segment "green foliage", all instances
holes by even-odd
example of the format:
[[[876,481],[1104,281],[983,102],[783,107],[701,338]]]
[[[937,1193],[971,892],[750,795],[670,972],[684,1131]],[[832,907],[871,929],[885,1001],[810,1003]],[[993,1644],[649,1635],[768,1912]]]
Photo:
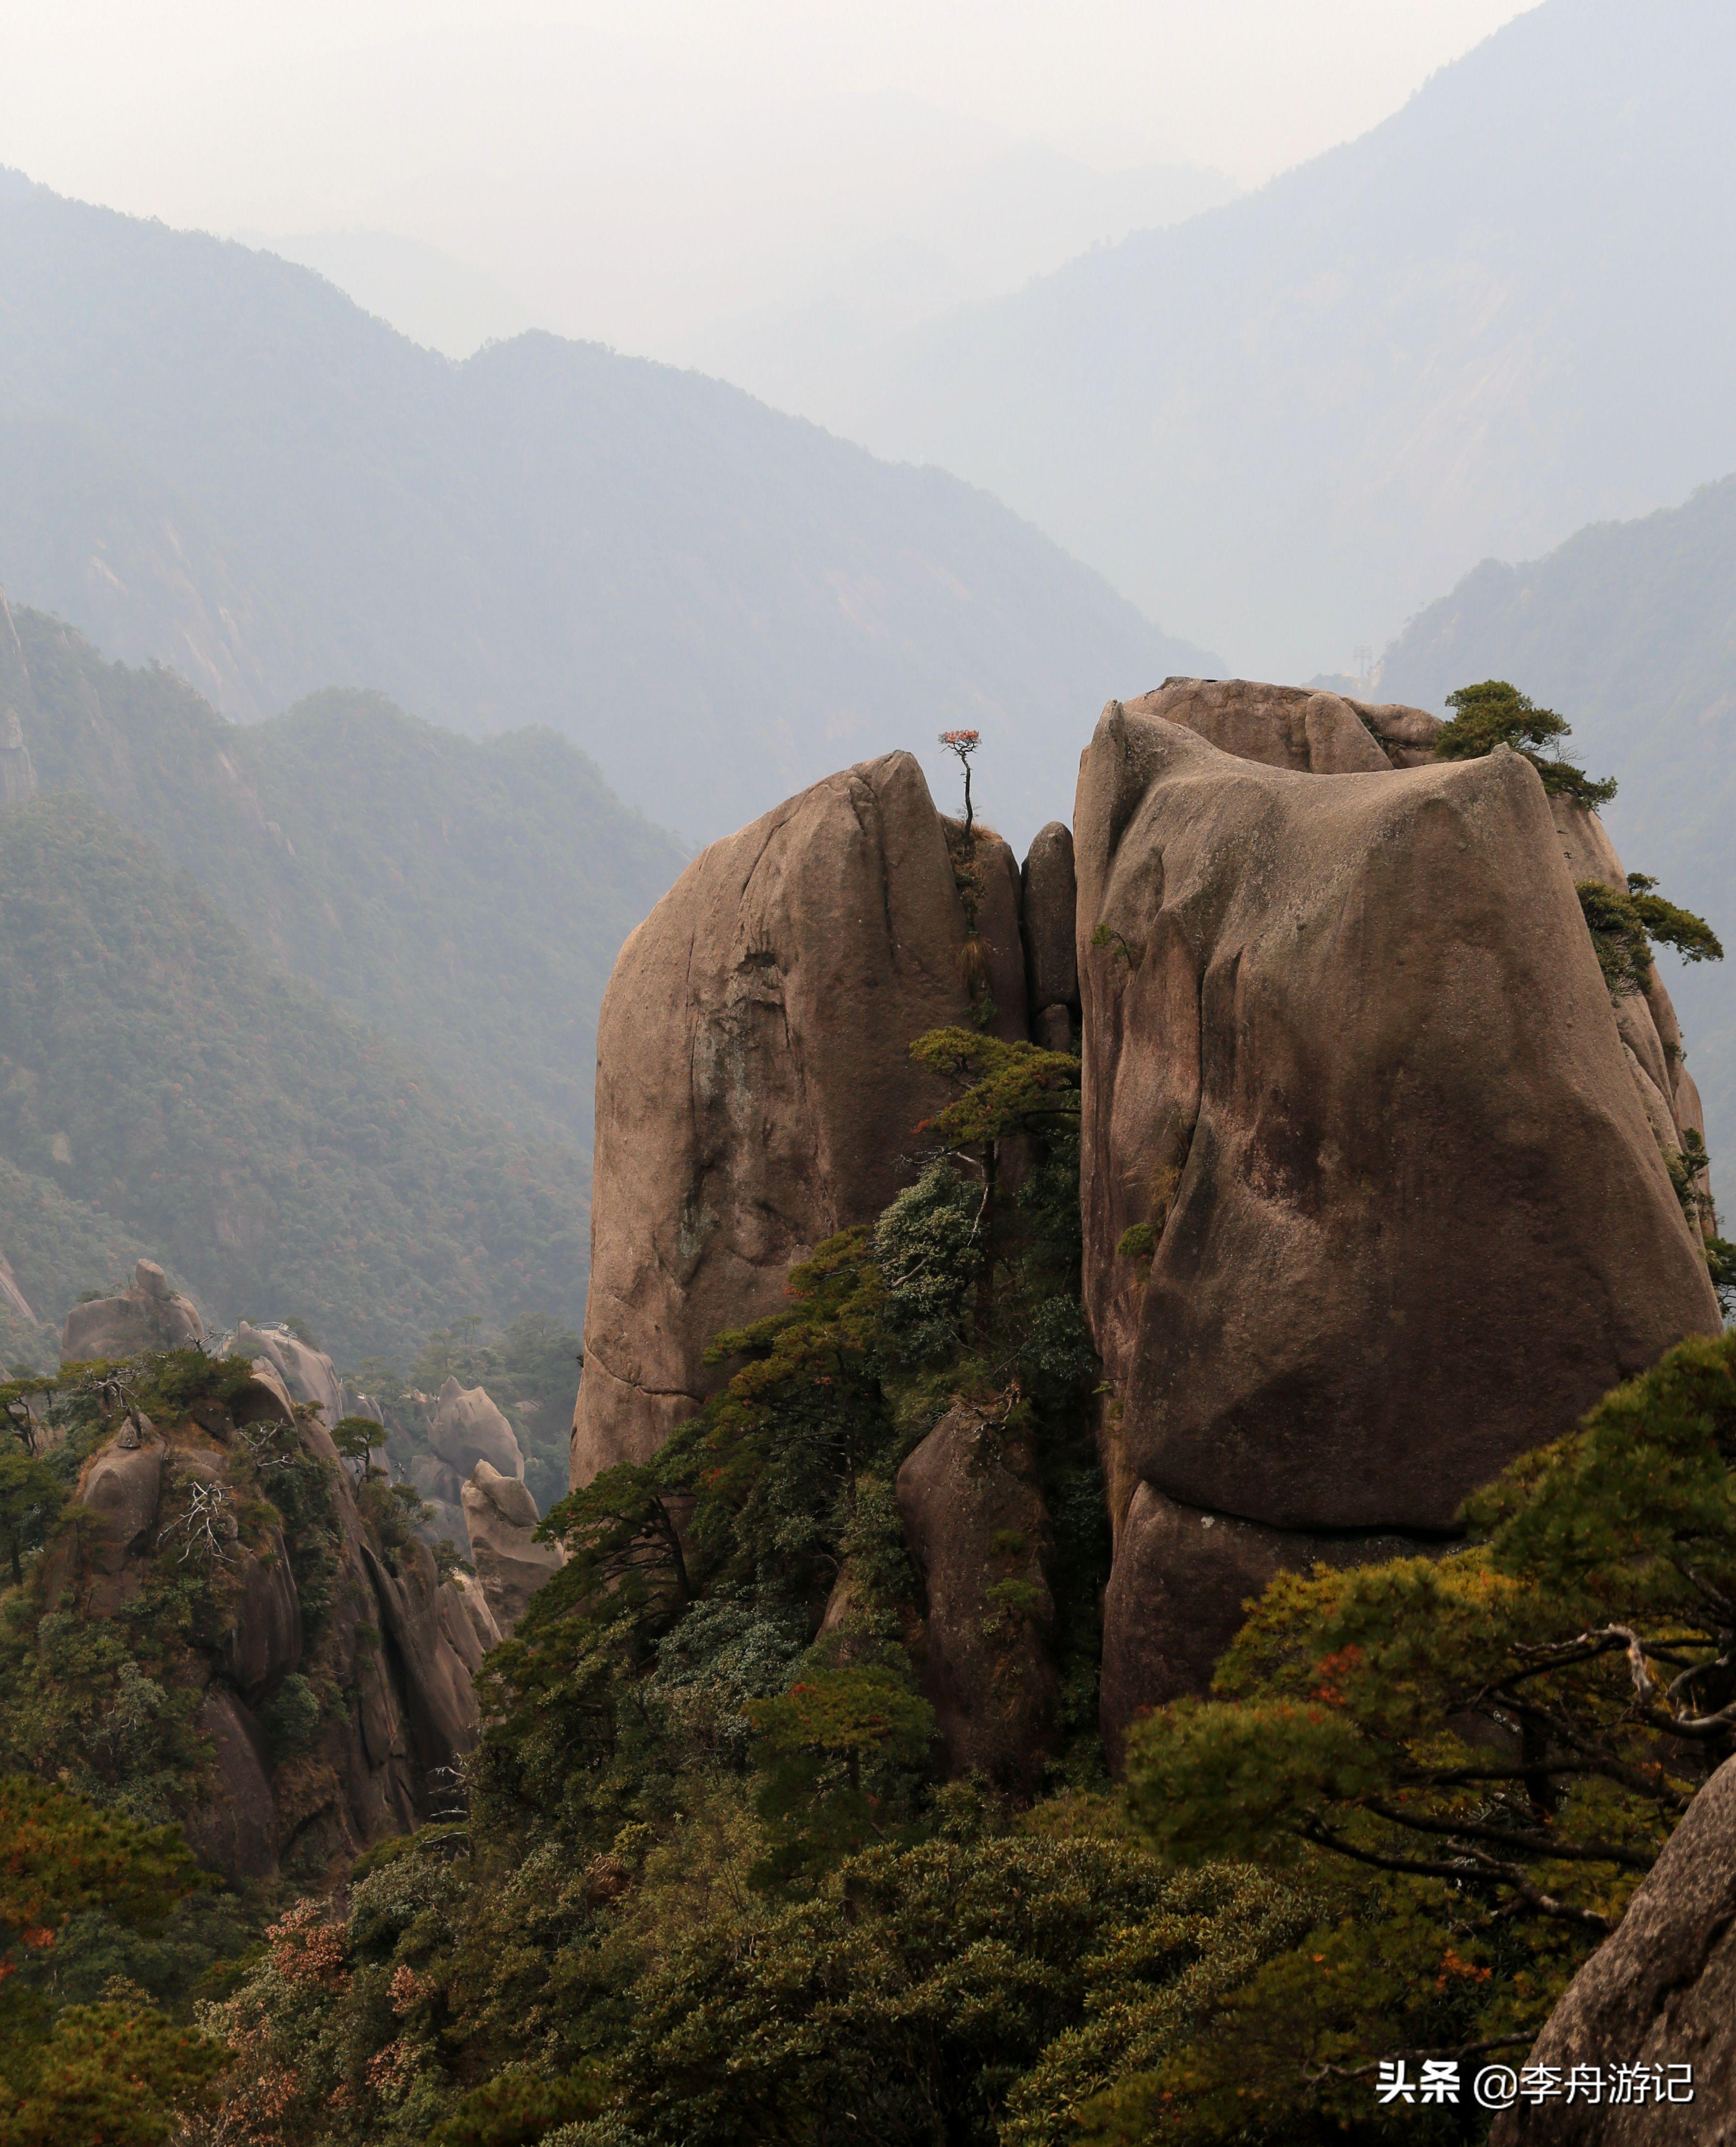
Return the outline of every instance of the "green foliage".
[[[947,1028],[929,1033],[911,1046],[911,1056],[920,1064],[959,1086],[962,1094],[920,1129],[945,1147],[978,1150],[990,1148],[1017,1134],[1043,1133],[1059,1124],[1077,1124],[1079,1109],[1080,1061],[1071,1054],[1052,1052],[1027,1043],[1008,1043],[975,1031]]]
[[[753,1754],[764,1777],[755,1808],[770,1824],[772,1846],[762,1871],[766,1881],[783,1888],[813,1883],[845,1856],[901,1829],[912,1814],[926,1768],[934,1725],[933,1710],[913,1689],[908,1671],[868,1665],[847,1667],[803,1679],[778,1697],[748,1703],[746,1711],[759,1737]]]
[[[1447,705],[1456,712],[1436,738],[1433,753],[1438,760],[1480,758],[1503,744],[1523,754],[1538,770],[1550,795],[1564,795],[1588,808],[1600,807],[1613,799],[1617,786],[1613,779],[1595,780],[1558,755],[1558,741],[1570,734],[1571,726],[1555,712],[1538,707],[1506,681],[1490,680],[1458,689],[1447,696]]]
[[[21,1450],[7,1451],[0,1448],[0,1554],[7,1559],[13,1587],[22,1586],[23,1554],[42,1546],[63,1503],[64,1493],[57,1475],[45,1463]]]
[[[1157,1240],[1156,1233],[1149,1223],[1133,1224],[1121,1234],[1116,1247],[1117,1257],[1148,1260],[1154,1255]]]
[[[824,2147],[868,2138],[892,2147],[927,2147],[933,2140],[1043,2147],[1074,2137],[1077,2108],[1128,2047],[1161,2046],[1205,1994],[1197,1974],[1203,1958],[1240,1944],[1254,1959],[1285,1928],[1274,1907],[1283,1890],[1250,1874],[1168,1882],[1148,1857],[1099,1839],[991,1839],[873,1849],[846,1863],[813,1899],[750,1923],[723,1918],[674,1946],[638,1981],[629,2035],[615,2068],[627,2141],[643,2147],[737,2147],[737,2143],[796,2139]]]
[[[227,2049],[198,2031],[128,1999],[63,2009],[46,2039],[14,2048],[0,2063],[0,2140],[8,2147],[161,2147],[183,2134],[183,2119],[216,2107],[216,2083],[229,2061]]]
[[[1723,959],[1722,945],[1704,920],[1649,892],[1656,883],[1636,873],[1628,875],[1629,893],[1623,894],[1597,879],[1578,883],[1577,891],[1604,978],[1613,998],[1626,990],[1644,990],[1651,977],[1653,938],[1673,946],[1688,963]]]
[[[456,2109],[428,2135],[428,2147],[534,2147],[558,2126],[598,2114],[607,2094],[593,2074],[566,2074],[554,2079],[512,2066],[470,2091]]]
[[[341,1419],[330,1435],[341,1458],[354,1464],[358,1487],[371,1472],[373,1451],[383,1444],[383,1428],[371,1418],[348,1416]]]
[[[201,1882],[178,1827],[148,1827],[120,1812],[103,1811],[60,1786],[24,1774],[0,1775],[0,1934],[4,1934],[3,1959],[18,1945],[47,1947],[69,1917],[97,1905],[111,1919],[133,1928],[157,1922]]]
[[[1152,2091],[1178,2095],[1193,2114],[1178,2138],[1218,2139],[1232,2093],[1278,2124],[1333,2120],[1367,2095],[1345,2069],[1377,2049],[1452,2051],[1483,2043],[1526,2043],[1585,1954],[1613,1926],[1699,1784],[1736,1744],[1736,1340],[1690,1339],[1598,1406],[1577,1433],[1515,1464],[1466,1509],[1473,1542],[1449,1554],[1276,1579],[1219,1666],[1212,1700],[1166,1707],[1133,1733],[1128,1774],[1131,1811],[1162,1856],[1188,1864],[1231,1854],[1295,1874],[1328,1909],[1295,1955],[1272,1962],[1237,1999],[1218,2037],[1161,2072]]]
[[[1723,960],[1722,944],[1706,920],[1655,893],[1656,878],[1630,872],[1626,878],[1633,906],[1642,926],[1652,939],[1673,947],[1685,963]]]
[[[583,1269],[586,1173],[573,1152],[528,1143],[450,1094],[400,1054],[270,963],[150,847],[78,797],[43,797],[0,817],[0,1154],[11,1167],[0,1193],[20,1194],[27,1213],[0,1212],[0,1234],[33,1309],[58,1319],[71,1291],[112,1284],[113,1270],[81,1271],[80,1260],[108,1250],[115,1225],[159,1252],[223,1321],[277,1301],[303,1310],[342,1358],[400,1350],[466,1311],[498,1323],[529,1309],[558,1314],[576,1302]],[[63,1246],[52,1237],[57,1223],[102,1208],[114,1221]],[[58,1204],[37,1194],[43,1180],[60,1189]]]
[[[46,2000],[68,1930],[98,1913],[107,1927],[130,1933],[150,1932],[203,1884],[177,1826],[148,1827],[116,1811],[103,1811],[57,1784],[17,1774],[0,1777],[0,2140],[25,2147],[79,2147],[113,2140],[121,2147],[158,2147],[174,2133],[176,2113],[205,2105],[226,2054],[217,2044],[151,2008],[143,1990],[128,1991],[126,2001],[53,2006]]]

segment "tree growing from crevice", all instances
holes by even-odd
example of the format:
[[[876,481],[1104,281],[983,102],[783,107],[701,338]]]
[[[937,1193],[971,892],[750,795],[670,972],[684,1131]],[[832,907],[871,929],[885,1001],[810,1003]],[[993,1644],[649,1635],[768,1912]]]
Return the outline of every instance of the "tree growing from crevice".
[[[938,743],[958,759],[963,771],[964,803],[964,830],[967,838],[971,838],[973,824],[973,813],[971,778],[971,760],[980,743],[980,734],[977,730],[960,728],[939,733]]]

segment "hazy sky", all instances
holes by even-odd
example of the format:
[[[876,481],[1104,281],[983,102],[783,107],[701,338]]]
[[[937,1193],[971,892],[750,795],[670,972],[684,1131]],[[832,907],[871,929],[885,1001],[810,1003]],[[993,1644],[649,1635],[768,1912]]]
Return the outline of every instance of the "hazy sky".
[[[1429,73],[1523,10],[1508,0],[0,0],[0,161],[85,199],[217,230],[390,229],[443,248],[502,278],[549,324],[648,349],[800,288],[796,258],[878,237],[874,206],[890,188],[1034,140],[1106,173],[1158,162],[1216,166],[1246,186],[1368,128],[1399,105]]]

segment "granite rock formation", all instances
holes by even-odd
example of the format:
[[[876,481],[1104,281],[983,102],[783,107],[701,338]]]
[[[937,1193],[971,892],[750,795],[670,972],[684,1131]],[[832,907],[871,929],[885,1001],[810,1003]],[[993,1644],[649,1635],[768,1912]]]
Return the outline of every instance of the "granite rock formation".
[[[1073,836],[1065,824],[1053,821],[1038,833],[1021,871],[1028,995],[1033,1039],[1048,1049],[1073,1049],[1078,1009],[1078,982],[1075,942],[1077,894]]]
[[[873,1219],[906,1180],[914,1128],[945,1099],[940,1084],[910,1061],[908,1044],[923,1032],[969,1018],[973,989],[993,995],[998,1033],[1024,1035],[1023,958],[1018,935],[1018,876],[1003,843],[985,837],[972,858],[934,808],[918,762],[902,752],[860,764],[814,786],[699,856],[623,948],[600,1013],[591,1273],[585,1328],[585,1370],[574,1418],[571,1469],[576,1485],[618,1460],[645,1461],[717,1384],[701,1355],[713,1334],[778,1308],[789,1267],[840,1229]]]
[[[1087,1311],[1108,1388],[1101,1438],[1121,1566],[1157,1571],[1178,1507],[1298,1535],[1287,1564],[1306,1561],[1320,1533],[1446,1532],[1464,1494],[1691,1331],[1718,1332],[1717,1303],[1640,1099],[1541,781],[1520,756],[1398,768],[1358,709],[1330,696],[1191,682],[1106,711],[1082,765],[1075,824],[1084,1079],[1082,1176]],[[1130,1708],[1167,1697],[1233,1634],[1239,1613],[1206,1565],[1246,1562],[1228,1527],[1189,1535],[1187,1645],[1158,1634],[1129,1583],[1111,1589],[1112,1740]],[[1208,1634],[1199,1606],[1222,1599],[1222,1628]]]
[[[118,1295],[88,1300],[71,1308],[63,1324],[61,1351],[63,1360],[81,1362],[124,1358],[148,1351],[176,1349],[202,1342],[205,1333],[200,1313],[190,1299],[173,1291],[159,1264],[143,1259],[136,1264],[133,1283]]]
[[[503,1474],[523,1480],[525,1460],[510,1424],[483,1386],[462,1390],[456,1379],[449,1377],[442,1386],[429,1421],[429,1441],[436,1454],[464,1479],[480,1461]]]
[[[1051,1536],[1029,1439],[1006,1429],[1005,1413],[958,1401],[904,1462],[897,1476],[896,1500],[924,1596],[923,1637],[920,1649],[922,1690],[933,1708],[945,1771],[953,1777],[978,1772],[1003,1791],[1033,1794],[1053,1724],[1058,1686],[1048,1647],[1055,1610],[1043,1570]]]
[[[462,1490],[463,1509],[478,1585],[501,1638],[509,1637],[522,1617],[532,1594],[564,1564],[564,1554],[558,1544],[535,1541],[539,1519],[533,1499],[523,1483],[479,1459]]]
[[[1563,2079],[1576,2064],[1606,2069],[1617,2063],[1692,2068],[1693,2101],[1623,2105],[1558,2098],[1518,2107],[1496,2118],[1491,2147],[1728,2147],[1736,2110],[1736,1759],[1726,1762],[1699,1791],[1614,1932],[1581,1969],[1523,2063],[1559,2069]]]
[[[88,1519],[50,1549],[44,1576],[45,1604],[75,1603],[84,1618],[110,1619],[123,1611],[168,1562],[203,1579],[223,1607],[208,1623],[213,1637],[186,1646],[169,1681],[200,1693],[196,1724],[212,1747],[206,1795],[184,1823],[199,1859],[234,1881],[269,1877],[284,1865],[305,1877],[419,1823],[438,1803],[446,1773],[475,1741],[478,1719],[469,1676],[496,1634],[487,1607],[438,1574],[432,1554],[417,1539],[388,1541],[362,1508],[318,1412],[288,1398],[276,1366],[260,1359],[243,1385],[194,1403],[181,1421],[158,1424],[129,1407],[84,1465],[78,1494]],[[259,1493],[277,1455],[319,1464],[330,1529],[322,1532],[319,1594],[310,1614],[297,1580],[297,1549],[276,1520],[262,1519]],[[348,1693],[349,1713],[323,1708],[312,1732],[282,1749],[270,1734],[274,1709],[298,1679],[302,1699],[318,1689]]]
[[[221,1354],[268,1364],[276,1373],[291,1401],[314,1408],[328,1430],[333,1430],[347,1414],[368,1414],[378,1420],[379,1410],[347,1387],[329,1356],[283,1327],[258,1326],[243,1320],[222,1345]]]

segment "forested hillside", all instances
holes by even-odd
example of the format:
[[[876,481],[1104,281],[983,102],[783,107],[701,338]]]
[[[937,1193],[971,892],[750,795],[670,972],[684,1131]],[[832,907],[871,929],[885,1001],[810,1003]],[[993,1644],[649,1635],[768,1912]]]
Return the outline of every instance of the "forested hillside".
[[[1487,553],[1534,554],[1595,518],[1646,512],[1736,468],[1736,408],[1728,390],[1728,354],[1736,337],[1736,161],[1729,155],[1728,84],[1736,76],[1736,15],[1720,0],[1545,0],[1439,73],[1383,124],[1221,209],[1085,257],[1019,293],[919,329],[868,398],[826,418],[881,452],[929,458],[993,491],[1142,603],[1206,637],[1246,673],[1283,679],[1341,668]]]
[[[311,273],[240,246],[62,200],[13,176],[0,200],[0,583],[21,601],[58,612],[123,658],[169,660],[228,714],[258,718],[330,685],[380,689],[421,716],[475,733],[544,722],[586,748],[613,786],[658,823],[696,838],[728,831],[834,766],[963,723],[980,727],[1008,772],[1007,820],[1033,829],[1070,791],[1078,753],[1104,695],[1216,663],[1164,635],[1098,578],[998,504],[938,471],[894,468],[718,383],[537,333],[485,348],[459,366],[408,343]]]
[[[299,1316],[342,1360],[407,1353],[433,1329],[473,1312],[494,1329],[528,1309],[573,1316],[583,1294],[588,1192],[582,1159],[569,1149],[519,1139],[270,961],[158,851],[83,797],[48,795],[0,814],[0,1244],[34,1314],[57,1323],[73,1296],[116,1281],[115,1268],[138,1243],[173,1266],[221,1323],[246,1315]]]
[[[1638,520],[1587,528],[1544,558],[1514,566],[1488,559],[1413,620],[1384,656],[1380,694],[1444,712],[1445,694],[1468,681],[1493,676],[1511,679],[1573,723],[1575,748],[1598,773],[1615,775],[1620,789],[1603,815],[1629,868],[1665,876],[1673,895],[1706,916],[1728,942],[1736,930],[1736,884],[1731,872],[1732,827],[1736,822],[1736,478],[1703,488],[1683,506]],[[1663,956],[1707,1111],[1708,1145],[1725,1201],[1736,1198],[1736,987],[1720,965],[1684,967]]]
[[[259,948],[525,1131],[589,1145],[596,1013],[618,945],[681,869],[679,845],[614,798],[586,758],[554,733],[535,728],[474,742],[408,716],[378,694],[330,691],[258,726],[230,723],[170,671],[112,663],[60,622],[18,606],[13,614],[28,673],[27,744],[42,788],[83,793],[182,863]]]

